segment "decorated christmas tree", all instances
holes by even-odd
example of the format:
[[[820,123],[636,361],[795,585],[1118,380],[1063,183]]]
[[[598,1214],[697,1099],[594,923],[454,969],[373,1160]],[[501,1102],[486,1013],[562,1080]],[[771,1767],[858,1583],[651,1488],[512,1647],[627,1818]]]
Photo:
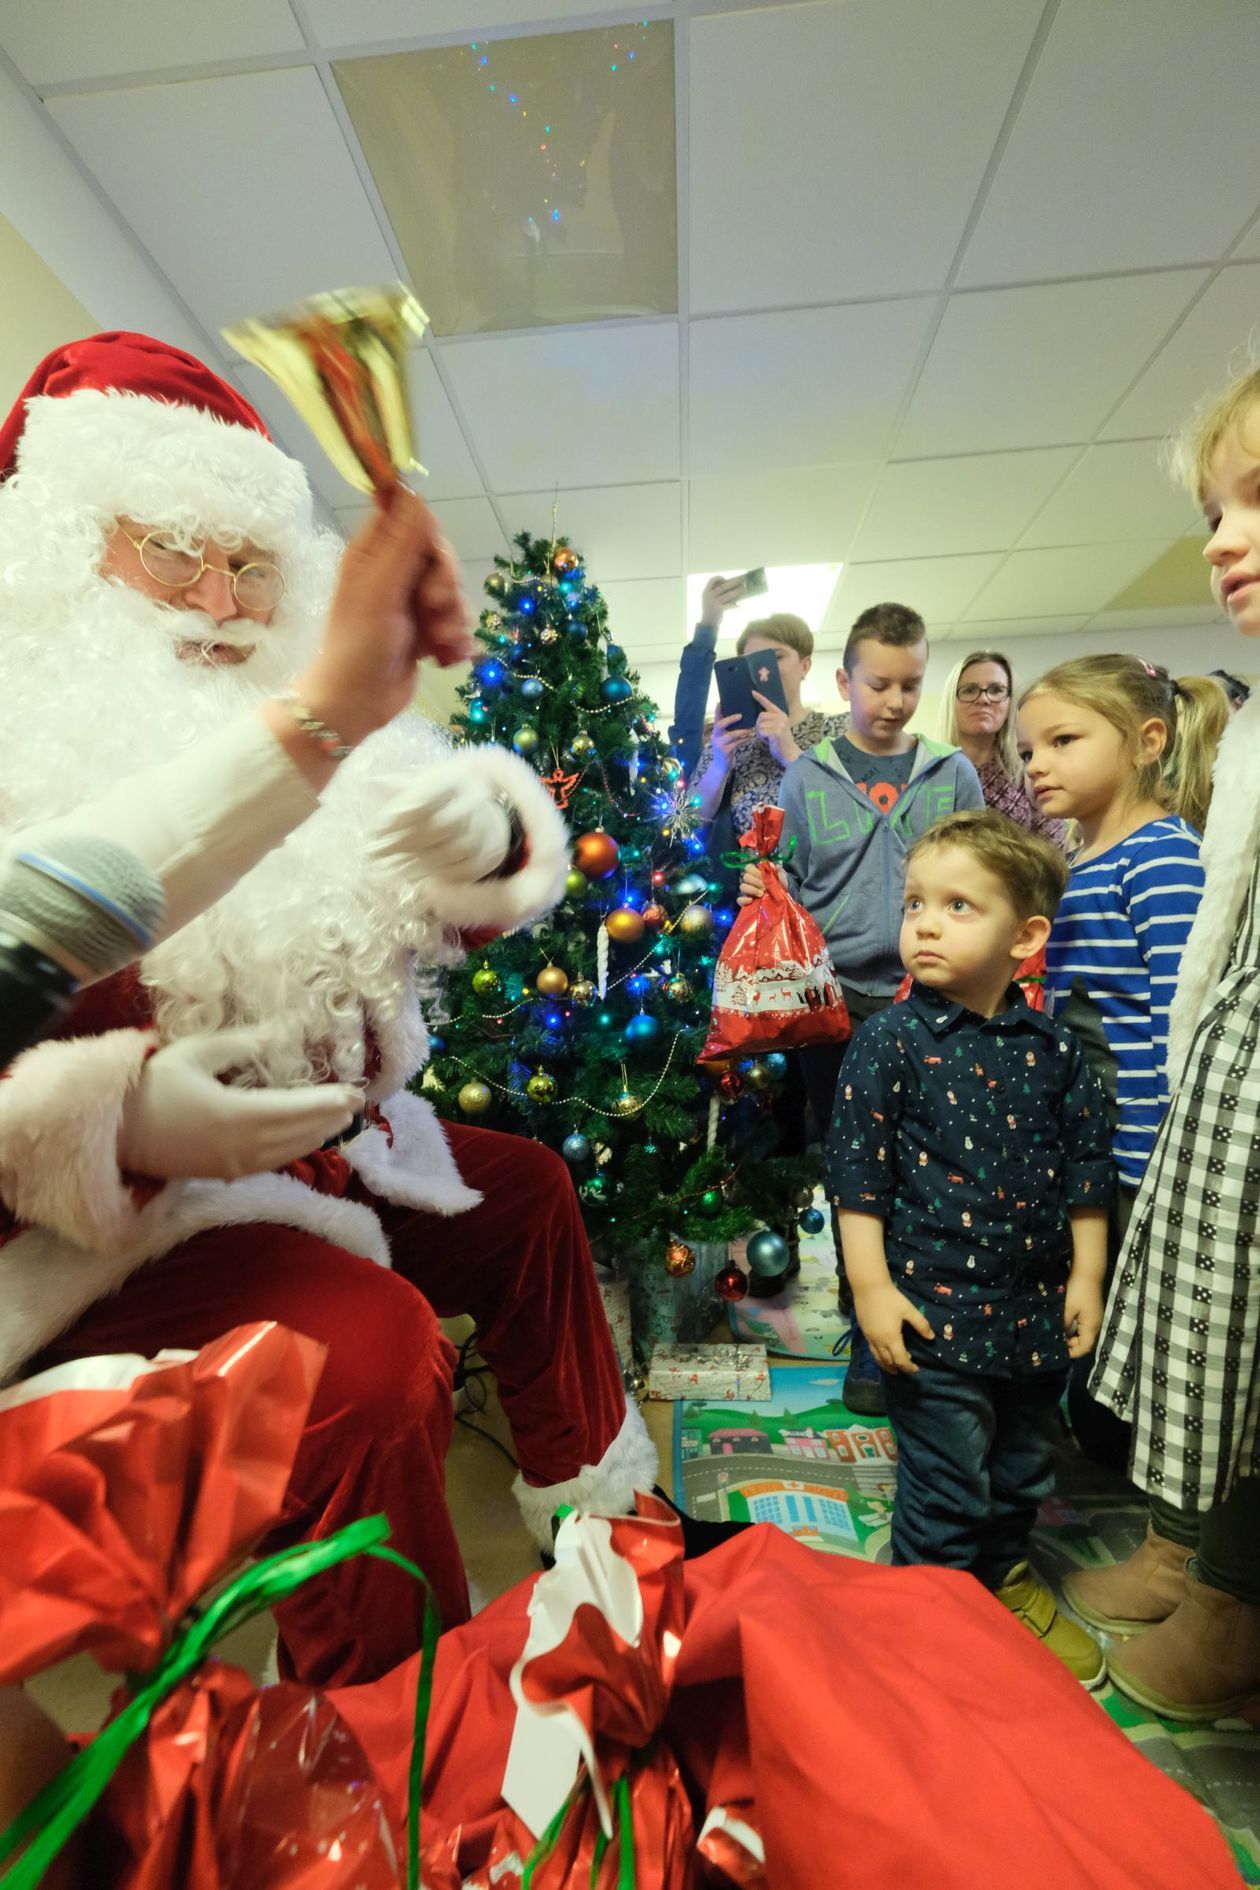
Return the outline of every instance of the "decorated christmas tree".
[[[445,1116],[530,1135],[559,1150],[570,1166],[596,1254],[611,1260],[635,1250],[643,1261],[678,1276],[692,1270],[695,1247],[750,1234],[748,1262],[765,1275],[782,1272],[792,1229],[822,1219],[810,1205],[818,1165],[805,1156],[781,1157],[771,1103],[787,1071],[782,1055],[700,1070],[695,1062],[706,1037],[714,963],[735,912],[713,905],[719,893],[678,762],[655,727],[656,711],[608,630],[606,605],[568,542],[521,535],[512,560],[497,559],[478,633],[485,652],[461,691],[466,707],[454,719],[460,740],[508,745],[534,765],[576,836],[563,901],[542,923],[493,942],[447,976],[430,1020],[434,1046],[424,1091]],[[716,1283],[724,1297],[741,1297],[747,1282],[729,1265]]]

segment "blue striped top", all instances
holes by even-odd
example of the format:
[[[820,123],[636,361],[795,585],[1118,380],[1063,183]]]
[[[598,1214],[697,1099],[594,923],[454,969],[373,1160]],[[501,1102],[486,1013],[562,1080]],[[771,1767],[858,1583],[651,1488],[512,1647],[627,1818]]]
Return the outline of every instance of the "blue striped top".
[[[1139,1186],[1169,1094],[1167,1064],[1168,1017],[1182,955],[1205,882],[1199,859],[1200,837],[1184,820],[1170,815],[1147,823],[1101,855],[1072,866],[1069,884],[1055,919],[1047,948],[1046,1003],[1051,1014],[1062,1011],[1077,981],[1096,1009],[1116,1068],[1118,1122],[1111,1146],[1119,1177],[1129,1187]]]

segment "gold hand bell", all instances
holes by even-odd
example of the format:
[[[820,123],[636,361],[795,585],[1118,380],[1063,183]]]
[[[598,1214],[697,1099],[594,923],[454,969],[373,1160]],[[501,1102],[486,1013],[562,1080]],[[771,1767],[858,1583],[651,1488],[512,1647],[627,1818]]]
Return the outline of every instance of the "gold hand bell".
[[[333,465],[350,484],[381,499],[396,484],[396,471],[425,470],[416,458],[407,392],[406,357],[410,337],[423,335],[428,318],[413,295],[401,284],[323,293],[278,314],[248,319],[222,331],[225,339],[277,383],[309,426]]]

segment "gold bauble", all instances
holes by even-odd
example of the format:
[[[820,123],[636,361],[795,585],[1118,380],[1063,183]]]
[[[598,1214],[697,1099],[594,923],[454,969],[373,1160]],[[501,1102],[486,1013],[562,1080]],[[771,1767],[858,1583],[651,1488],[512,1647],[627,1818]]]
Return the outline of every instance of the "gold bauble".
[[[666,996],[672,1001],[681,1003],[690,999],[693,994],[692,987],[686,977],[679,974],[669,979],[665,987]]]
[[[596,743],[588,734],[580,733],[570,742],[568,753],[574,760],[581,761],[586,760],[596,752]]]
[[[639,1098],[627,1090],[622,1090],[615,1099],[613,1107],[615,1114],[623,1117],[632,1115],[638,1112],[642,1106]]]
[[[696,1264],[696,1256],[694,1250],[681,1241],[671,1241],[667,1246],[665,1254],[665,1266],[667,1273],[676,1278],[684,1277],[693,1272]]]
[[[589,1006],[593,1001],[596,995],[596,988],[592,982],[584,978],[579,978],[573,982],[569,989],[569,995],[573,1003],[583,1007]]]
[[[471,1116],[477,1116],[483,1114],[491,1107],[492,1093],[488,1085],[480,1080],[473,1080],[464,1084],[458,1093],[458,1104],[462,1113]]]
[[[544,625],[539,632],[539,642],[545,646],[554,645],[558,639],[558,631],[550,625]]]
[[[549,963],[536,975],[535,984],[538,991],[549,997],[561,997],[569,987],[569,976],[562,968]]]
[[[749,1088],[758,1093],[764,1093],[772,1088],[773,1082],[770,1072],[764,1063],[755,1060],[744,1074]]]
[[[605,926],[610,938],[619,943],[635,943],[644,936],[645,924],[642,914],[632,907],[624,906],[610,912],[605,921]]]
[[[706,936],[712,932],[714,924],[713,914],[708,906],[693,904],[685,909],[677,923],[683,936],[695,938]]]

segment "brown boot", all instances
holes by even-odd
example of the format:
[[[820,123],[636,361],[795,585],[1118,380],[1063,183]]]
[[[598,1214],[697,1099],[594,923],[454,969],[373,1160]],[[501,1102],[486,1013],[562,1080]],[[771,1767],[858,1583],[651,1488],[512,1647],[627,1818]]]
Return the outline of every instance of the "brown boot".
[[[1144,1542],[1126,1561],[1109,1567],[1072,1572],[1062,1583],[1062,1591],[1068,1606],[1088,1624],[1118,1636],[1137,1633],[1171,1616],[1184,1597],[1187,1582],[1186,1565],[1193,1550],[1160,1536],[1149,1522]]]
[[[1117,1687],[1141,1705],[1167,1719],[1207,1723],[1236,1713],[1260,1694],[1260,1606],[1246,1603],[1190,1577],[1181,1604],[1167,1619],[1114,1652],[1109,1659],[1111,1677]]]

